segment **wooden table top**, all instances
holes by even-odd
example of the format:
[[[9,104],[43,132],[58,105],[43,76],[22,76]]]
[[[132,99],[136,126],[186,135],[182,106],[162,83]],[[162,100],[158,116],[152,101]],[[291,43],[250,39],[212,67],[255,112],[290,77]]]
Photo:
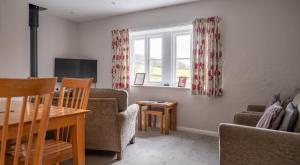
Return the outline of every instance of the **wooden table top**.
[[[50,111],[49,118],[53,118],[65,116],[69,116],[88,112],[89,110],[76,109],[70,108],[59,107],[55,106],[51,106]],[[20,101],[12,101],[11,104],[11,110],[14,110],[14,112],[10,112],[9,121],[9,125],[19,124],[17,123],[19,123],[21,107],[22,102]],[[27,105],[25,117],[24,122],[30,122],[32,119],[32,115],[33,115],[32,111],[33,107],[33,104],[28,102]],[[4,113],[0,113],[0,128],[3,125]],[[0,108],[1,110],[5,109],[5,103],[4,101],[0,101]],[[39,110],[37,118],[38,119],[40,118],[41,110]],[[43,105],[40,105],[40,109],[42,106]]]
[[[177,102],[165,102],[151,101],[137,101],[136,104],[144,106],[159,106],[166,107],[164,106],[171,107],[177,105]]]

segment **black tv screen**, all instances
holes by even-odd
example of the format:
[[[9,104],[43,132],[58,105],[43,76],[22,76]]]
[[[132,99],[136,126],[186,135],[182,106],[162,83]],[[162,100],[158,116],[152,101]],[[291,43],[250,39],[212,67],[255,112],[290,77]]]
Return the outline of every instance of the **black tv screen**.
[[[58,79],[58,82],[61,82],[63,77],[72,78],[93,78],[93,82],[97,82],[97,60],[74,59],[67,59],[59,58],[55,58],[55,75]]]

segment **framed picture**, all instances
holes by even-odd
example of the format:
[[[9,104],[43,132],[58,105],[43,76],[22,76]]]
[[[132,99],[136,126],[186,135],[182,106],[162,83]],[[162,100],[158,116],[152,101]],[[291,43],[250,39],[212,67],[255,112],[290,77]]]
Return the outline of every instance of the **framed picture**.
[[[178,83],[178,87],[185,87],[186,86],[187,78],[188,77],[179,77]]]
[[[143,85],[144,83],[146,73],[136,73],[134,84],[135,85]]]

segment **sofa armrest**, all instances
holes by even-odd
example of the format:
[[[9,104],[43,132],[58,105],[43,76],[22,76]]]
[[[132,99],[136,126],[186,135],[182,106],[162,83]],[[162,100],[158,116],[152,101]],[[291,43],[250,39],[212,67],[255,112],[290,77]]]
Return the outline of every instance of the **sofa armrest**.
[[[262,105],[248,105],[247,107],[247,111],[256,112],[264,112],[266,108],[266,106]]]
[[[220,138],[220,165],[261,165],[296,165],[300,164],[300,134],[296,133],[285,132],[274,130],[264,129],[245,126],[230,124],[221,124],[219,128]]]
[[[245,111],[247,112],[239,112],[234,115],[234,122],[232,123],[236,124],[248,126],[253,126],[254,128],[263,114],[262,112],[251,112]]]
[[[121,137],[121,144],[123,150],[129,142],[135,135],[136,125],[136,121],[139,108],[138,105],[134,104],[132,105],[130,105],[125,111],[121,112],[118,113],[117,116],[118,123]]]

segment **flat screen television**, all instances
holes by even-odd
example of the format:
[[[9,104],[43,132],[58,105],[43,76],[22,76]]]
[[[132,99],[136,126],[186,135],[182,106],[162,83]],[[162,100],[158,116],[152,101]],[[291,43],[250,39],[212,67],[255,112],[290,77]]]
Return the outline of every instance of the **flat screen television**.
[[[64,77],[71,78],[93,78],[93,82],[97,82],[97,60],[76,59],[56,58],[55,58],[55,74],[54,76],[58,78],[58,82],[61,82]]]

